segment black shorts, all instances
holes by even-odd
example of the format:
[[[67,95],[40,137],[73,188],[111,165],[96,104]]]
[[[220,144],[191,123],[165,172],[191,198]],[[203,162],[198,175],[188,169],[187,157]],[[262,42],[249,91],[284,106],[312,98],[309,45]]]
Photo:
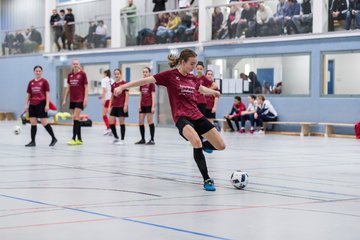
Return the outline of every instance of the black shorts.
[[[187,125],[189,125],[193,127],[194,129],[198,134],[200,136],[214,128],[214,126],[207,118],[203,117],[199,119],[195,120],[190,120],[189,118],[185,117],[180,117],[177,122],[176,125],[179,131],[179,133],[182,137],[188,141],[182,132],[183,132],[183,128]]]
[[[47,118],[47,112],[45,112],[46,101],[43,101],[37,105],[29,105],[29,117],[32,118]]]
[[[197,106],[200,111],[203,115],[205,115],[206,109],[206,103],[199,103],[201,104],[197,104]]]
[[[124,112],[123,107],[112,107],[111,111],[110,116],[117,117],[128,117],[128,112]]]
[[[72,109],[78,108],[82,110],[84,109],[83,102],[70,102],[70,104],[69,108]]]
[[[216,112],[212,113],[212,109],[206,109],[205,116],[206,118],[211,119],[215,119],[216,117],[216,113],[214,113]]]
[[[151,113],[151,111],[152,107],[150,106],[141,106],[141,109],[139,113]]]

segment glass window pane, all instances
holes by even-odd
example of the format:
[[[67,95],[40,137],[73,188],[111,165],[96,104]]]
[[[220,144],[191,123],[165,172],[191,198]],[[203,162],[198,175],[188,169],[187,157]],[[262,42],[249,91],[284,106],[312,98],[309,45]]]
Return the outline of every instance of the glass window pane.
[[[110,65],[108,63],[105,63],[101,64],[87,64],[83,65],[83,70],[86,74],[88,79],[88,94],[90,95],[94,95],[101,94],[102,91],[101,86],[101,79],[104,78],[104,71],[109,69]]]

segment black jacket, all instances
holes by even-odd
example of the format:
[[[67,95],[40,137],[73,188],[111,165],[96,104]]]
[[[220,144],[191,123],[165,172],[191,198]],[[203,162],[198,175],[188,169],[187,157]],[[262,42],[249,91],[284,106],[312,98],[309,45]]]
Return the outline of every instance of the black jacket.
[[[155,0],[151,1],[155,4],[154,7],[153,12],[164,11],[166,10],[165,5],[165,3],[168,1],[166,0]]]

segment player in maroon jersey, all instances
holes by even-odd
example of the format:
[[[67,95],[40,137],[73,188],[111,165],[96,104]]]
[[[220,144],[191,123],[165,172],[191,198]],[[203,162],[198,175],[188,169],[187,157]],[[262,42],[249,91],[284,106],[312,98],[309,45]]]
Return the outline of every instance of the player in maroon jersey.
[[[141,140],[135,143],[136,144],[142,144],[153,145],[155,144],[154,140],[155,126],[153,120],[153,115],[155,111],[155,85],[154,83],[150,83],[142,86],[140,86],[140,90],[139,111],[139,125],[141,136]],[[145,137],[145,129],[144,125],[145,115],[147,118],[147,123],[148,121],[150,132],[151,138],[146,144]],[[143,78],[149,77],[151,71],[149,67],[145,67],[143,70]]]
[[[206,98],[206,106],[205,117],[209,119],[210,122],[214,123],[214,121],[216,118],[216,112],[218,100],[218,97],[210,96],[212,95],[207,95]],[[207,70],[205,76],[214,83],[215,83],[214,80],[213,71],[211,70]],[[217,90],[217,86],[216,84],[211,88]]]
[[[41,119],[41,123],[45,128],[52,138],[52,140],[49,146],[54,146],[58,140],[55,137],[52,127],[48,124],[47,119],[47,113],[49,109],[50,95],[50,89],[48,81],[46,79],[42,78],[42,74],[43,70],[41,66],[35,66],[34,69],[35,78],[30,81],[27,88],[27,93],[25,103],[25,112],[28,112],[30,120],[31,126],[31,142],[24,146],[28,147],[32,147],[36,146],[35,139],[36,134],[37,130],[37,119],[39,118]]]
[[[87,106],[88,96],[88,83],[86,73],[82,71],[80,63],[78,59],[72,59],[72,71],[68,74],[67,83],[68,85],[65,92],[64,99],[62,104],[65,105],[66,103],[67,96],[70,95],[70,107],[73,111],[73,135],[72,139],[68,143],[68,145],[82,145],[83,143],[81,135],[80,115],[82,110]]]
[[[189,49],[184,49],[178,57],[171,54],[168,57],[170,67],[177,67],[177,68],[159,73],[142,79],[125,84],[115,89],[115,94],[120,94],[126,89],[130,87],[134,87],[152,83],[165,86],[167,89],[173,118],[181,136],[182,136],[192,144],[193,148],[194,158],[201,173],[204,180],[204,189],[208,191],[216,191],[214,181],[209,177],[205,158],[202,149],[219,150],[225,149],[225,144],[220,134],[208,120],[202,114],[197,107],[195,96],[197,90],[204,94],[211,94],[217,97],[221,96],[219,92],[200,85],[196,77],[191,73],[197,62],[197,54],[193,51]],[[200,135],[208,140],[201,142]]]
[[[116,144],[124,144],[125,130],[126,130],[125,125],[125,118],[128,117],[128,104],[129,94],[127,90],[126,90],[120,94],[116,95],[114,95],[114,89],[122,85],[126,84],[126,81],[121,79],[121,70],[119,69],[115,69],[114,72],[115,82],[112,84],[111,89],[110,108],[111,109],[109,123],[112,132],[114,137],[115,138],[113,143]],[[120,141],[116,130],[115,123],[116,117],[119,117],[120,127],[121,139]]]

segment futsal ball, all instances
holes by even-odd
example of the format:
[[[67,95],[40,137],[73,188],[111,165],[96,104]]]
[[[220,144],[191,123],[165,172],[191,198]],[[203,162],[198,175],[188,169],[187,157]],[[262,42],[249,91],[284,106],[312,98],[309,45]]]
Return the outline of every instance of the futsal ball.
[[[14,133],[15,135],[19,135],[21,132],[21,127],[19,126],[15,126],[14,129]]]
[[[248,183],[248,175],[247,173],[240,170],[236,170],[238,171],[233,172],[231,176],[230,180],[233,186],[238,189],[242,189],[245,188]]]

